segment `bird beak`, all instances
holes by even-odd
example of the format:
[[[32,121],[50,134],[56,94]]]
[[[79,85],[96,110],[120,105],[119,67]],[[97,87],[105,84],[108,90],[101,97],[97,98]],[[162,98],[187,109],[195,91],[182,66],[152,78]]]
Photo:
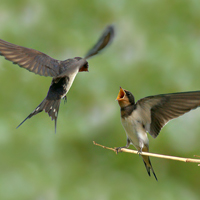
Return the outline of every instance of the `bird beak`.
[[[88,72],[89,71],[88,68],[88,63],[86,63],[86,64],[82,66],[79,70],[79,72],[83,72],[84,71]]]
[[[125,94],[124,90],[120,87],[120,89],[117,97],[116,100],[119,101],[124,99]]]
[[[88,67],[83,66],[83,67],[79,69],[79,72],[83,72],[84,71],[89,72]]]
[[[75,57],[75,59],[79,59],[78,62],[78,65],[81,66],[79,70],[79,72],[83,72],[84,71],[88,72],[88,66],[89,68],[88,63],[85,59],[81,58],[80,59],[78,58],[80,57]]]

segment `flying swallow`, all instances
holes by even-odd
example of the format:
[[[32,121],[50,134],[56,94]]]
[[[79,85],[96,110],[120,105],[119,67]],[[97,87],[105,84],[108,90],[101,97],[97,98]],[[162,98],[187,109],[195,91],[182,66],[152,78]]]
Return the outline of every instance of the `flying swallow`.
[[[61,100],[62,99],[66,100],[66,96],[78,72],[88,71],[88,62],[85,60],[97,54],[109,44],[112,40],[114,36],[114,27],[111,25],[106,28],[101,36],[95,45],[88,52],[84,58],[78,57],[61,61],[62,60],[57,60],[39,51],[32,49],[12,44],[1,39],[0,40],[0,55],[4,56],[8,60],[36,74],[43,76],[48,76],[52,77],[52,81],[48,92],[45,98],[27,118],[19,124],[17,128],[20,126],[28,119],[44,110],[55,122],[55,133],[59,108]]]
[[[200,104],[200,91],[186,92],[166,94],[162,94],[158,95],[145,97],[139,100],[135,103],[135,99],[132,93],[120,87],[120,89],[116,100],[118,101],[120,107],[121,113],[121,121],[126,133],[127,137],[127,144],[124,148],[128,148],[130,144],[134,145],[138,152],[149,152],[149,141],[147,136],[147,132],[154,138],[156,138],[161,130],[166,124],[168,121],[178,117],[193,109],[197,108]],[[150,177],[150,169],[157,181],[157,178],[150,161],[149,156],[142,156],[147,172]],[[117,150],[121,148],[123,147],[118,147]]]

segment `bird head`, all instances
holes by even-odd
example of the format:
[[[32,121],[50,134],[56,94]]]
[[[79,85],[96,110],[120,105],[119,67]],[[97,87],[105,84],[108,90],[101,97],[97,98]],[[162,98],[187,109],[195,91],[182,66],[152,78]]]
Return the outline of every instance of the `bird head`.
[[[84,71],[89,72],[88,68],[89,68],[88,62],[86,60],[86,62],[79,70],[79,72],[83,72]]]
[[[79,72],[87,71],[88,73],[88,68],[89,66],[87,61],[86,60],[86,59],[80,57],[76,57],[74,58],[75,60],[80,62],[79,65],[80,65]]]
[[[120,89],[116,100],[117,100],[121,108],[131,105],[135,104],[135,100],[133,94],[127,90],[124,89],[120,87]]]

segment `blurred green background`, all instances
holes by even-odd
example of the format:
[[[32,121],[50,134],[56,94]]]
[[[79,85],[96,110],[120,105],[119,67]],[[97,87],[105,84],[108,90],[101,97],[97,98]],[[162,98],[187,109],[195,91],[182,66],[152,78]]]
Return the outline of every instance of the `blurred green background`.
[[[28,120],[18,129],[15,128],[25,117],[33,111],[46,96],[51,80],[29,72],[0,57],[0,83],[1,87],[0,112],[0,199],[11,200],[50,200],[79,199],[84,200],[93,199],[97,200],[124,199],[160,199],[164,200],[173,199],[200,199],[200,169],[196,164],[151,158],[152,164],[158,178],[158,182],[148,176],[141,158],[137,155],[122,153],[118,154],[93,145],[93,141],[112,147],[122,146],[126,144],[126,136],[120,121],[120,112],[116,99],[120,86],[132,92],[137,100],[143,97],[156,94],[196,90],[200,90],[200,4],[198,0],[182,1],[169,1],[151,0],[147,1],[113,0],[84,1],[80,0],[67,1],[43,0],[2,0],[0,4],[0,38],[15,44],[39,50],[57,59],[65,59],[77,56],[83,56],[96,41],[106,26],[113,23],[116,28],[116,36],[111,46],[99,55],[89,60],[89,73],[79,73],[76,78],[72,87],[68,94],[68,104],[61,103],[58,120],[57,134],[54,133],[54,124],[45,112],[39,114]],[[163,128],[159,136],[154,140],[150,135],[150,152],[185,157],[191,157],[195,154],[200,155],[200,108],[170,122]]]

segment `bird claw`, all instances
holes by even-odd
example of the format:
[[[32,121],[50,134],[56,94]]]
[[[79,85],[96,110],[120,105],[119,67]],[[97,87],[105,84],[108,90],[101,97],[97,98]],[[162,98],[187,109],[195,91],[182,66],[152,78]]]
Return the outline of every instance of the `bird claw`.
[[[67,103],[67,99],[66,94],[63,98],[64,100],[64,104]]]
[[[123,148],[129,148],[127,146],[124,146],[120,147],[115,147],[116,154],[117,154],[122,151],[120,150]]]
[[[139,150],[138,150],[137,154],[140,155],[141,155],[142,151],[142,149],[141,149]]]
[[[121,152],[121,148],[123,147],[116,147],[115,150],[117,155],[119,152]]]

